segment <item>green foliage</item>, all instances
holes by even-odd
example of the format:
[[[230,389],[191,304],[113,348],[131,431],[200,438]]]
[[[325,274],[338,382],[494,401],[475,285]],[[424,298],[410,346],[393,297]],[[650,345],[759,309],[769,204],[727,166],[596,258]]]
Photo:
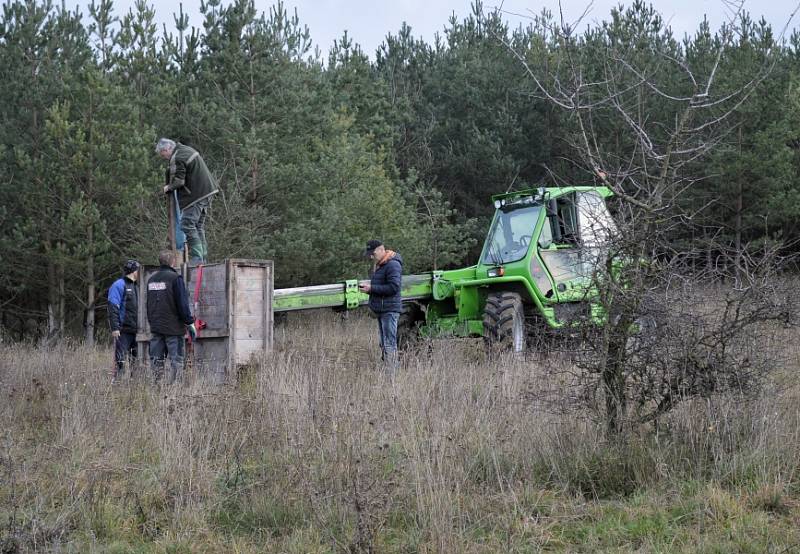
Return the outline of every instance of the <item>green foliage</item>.
[[[368,149],[366,140],[348,131],[349,121],[341,121],[336,124],[339,136],[334,140],[313,145],[311,163],[299,168],[295,178],[304,191],[291,191],[286,195],[293,202],[285,207],[287,224],[274,238],[275,258],[281,260],[291,281],[297,283],[324,282],[336,275],[351,275],[364,273],[366,268],[362,258],[363,244],[371,237],[380,237],[391,247],[392,243],[403,234],[414,217],[413,211],[405,202],[400,190],[386,175],[378,155]],[[322,241],[318,239],[334,232],[335,240]]]
[[[433,187],[417,183],[411,188],[417,211],[416,215],[417,225],[411,233],[406,233],[403,251],[408,253],[414,264],[421,271],[455,267],[462,261],[466,259],[472,248],[482,239],[477,219],[473,218],[466,219],[453,208],[442,192]],[[413,173],[409,181],[414,178]]]
[[[152,264],[166,237],[166,217],[161,187],[163,163],[151,150],[158,136],[171,136],[198,148],[221,185],[208,228],[211,258],[258,257],[275,259],[278,286],[328,282],[367,274],[359,254],[366,239],[377,236],[403,255],[407,273],[473,263],[491,209],[489,195],[529,185],[591,182],[590,170],[570,158],[580,121],[538,96],[530,73],[542,76],[549,85],[571,81],[567,51],[577,52],[585,81],[601,84],[612,74],[629,107],[635,103],[654,138],[668,131],[676,115],[676,102],[653,92],[613,61],[623,57],[653,79],[670,84],[664,92],[677,98],[695,93],[698,85],[686,77],[685,65],[702,81],[720,58],[717,81],[724,90],[742,86],[753,71],[772,64],[772,72],[736,110],[737,130],[715,146],[710,161],[694,168],[706,178],[685,197],[690,204],[709,207],[696,217],[707,227],[722,227],[724,236],[743,243],[797,238],[798,209],[798,34],[779,44],[768,26],[743,15],[735,44],[720,51],[722,34],[701,21],[695,34],[678,41],[654,7],[640,1],[612,10],[605,20],[567,37],[559,35],[553,15],[543,11],[526,26],[512,30],[502,16],[475,2],[471,16],[444,22],[444,33],[430,44],[414,36],[407,24],[391,32],[372,58],[348,34],[316,51],[308,27],[280,1],[263,13],[252,0],[210,0],[203,4],[200,21],[191,21],[179,6],[173,27],[157,29],[154,6],[139,0],[125,13],[116,13],[110,0],[95,0],[84,15],[43,0],[10,0],[0,14],[0,115],[0,225],[0,316],[15,338],[89,334],[90,314],[103,312],[105,290],[129,256]],[[598,106],[590,122],[609,166],[624,167],[636,160],[636,137],[626,132],[610,105]]]

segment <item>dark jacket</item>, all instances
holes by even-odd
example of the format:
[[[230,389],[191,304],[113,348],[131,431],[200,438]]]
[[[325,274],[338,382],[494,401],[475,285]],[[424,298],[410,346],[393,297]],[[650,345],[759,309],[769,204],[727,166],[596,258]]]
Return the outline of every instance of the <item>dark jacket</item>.
[[[369,295],[369,306],[372,311],[377,314],[393,312],[401,313],[402,309],[401,291],[402,273],[402,257],[398,254],[394,252],[394,256],[384,263],[377,266],[371,278],[371,289]]]
[[[175,336],[184,334],[186,326],[195,322],[188,305],[188,298],[183,278],[172,268],[168,266],[161,266],[158,272],[151,276],[147,284],[147,313],[151,331],[158,334]]]
[[[170,191],[177,190],[179,207],[182,211],[203,199],[209,198],[218,192],[216,182],[208,169],[203,159],[197,151],[190,147],[177,142],[166,172],[166,184]]]
[[[122,277],[114,282],[110,288],[108,294],[108,318],[111,331],[118,331],[126,333],[136,333],[138,328],[138,288],[135,283],[126,277]]]

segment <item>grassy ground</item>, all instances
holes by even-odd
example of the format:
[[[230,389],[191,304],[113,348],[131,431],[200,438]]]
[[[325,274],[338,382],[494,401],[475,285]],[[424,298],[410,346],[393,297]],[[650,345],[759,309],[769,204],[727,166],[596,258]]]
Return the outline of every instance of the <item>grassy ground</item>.
[[[591,552],[800,552],[800,453],[796,337],[784,337],[791,364],[760,400],[748,404],[734,397],[687,403],[656,428],[643,429],[619,443],[608,443],[590,414],[567,410],[563,416],[542,409],[532,391],[558,391],[560,384],[547,377],[544,367],[570,363],[557,355],[491,361],[476,341],[438,342],[405,359],[398,379],[392,384],[378,370],[374,322],[366,318],[339,319],[328,313],[293,319],[277,330],[278,348],[273,357],[244,375],[236,386],[209,386],[192,374],[183,387],[153,388],[140,379],[111,388],[107,375],[110,351],[63,346],[50,350],[4,345],[0,355],[0,552],[107,552],[122,553],[241,552]]]

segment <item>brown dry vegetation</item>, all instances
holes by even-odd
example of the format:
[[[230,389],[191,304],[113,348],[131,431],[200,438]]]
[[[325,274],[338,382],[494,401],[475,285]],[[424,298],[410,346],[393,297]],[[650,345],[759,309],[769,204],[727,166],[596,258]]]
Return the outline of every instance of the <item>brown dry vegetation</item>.
[[[793,363],[769,385],[761,400],[748,403],[732,396],[684,404],[655,429],[647,428],[612,445],[589,413],[554,416],[530,399],[552,395],[531,393],[558,387],[544,367],[571,363],[566,355],[533,355],[524,360],[487,360],[479,341],[437,341],[406,357],[396,382],[390,383],[378,370],[374,321],[361,316],[343,320],[330,312],[292,319],[276,330],[278,345],[274,356],[241,376],[237,386],[212,386],[191,375],[185,387],[154,388],[139,379],[113,388],[107,383],[111,352],[64,345],[51,349],[4,345],[0,353],[0,552],[485,552],[575,551],[580,552],[786,552],[800,544],[800,415],[798,411],[798,337],[783,331],[782,344]]]

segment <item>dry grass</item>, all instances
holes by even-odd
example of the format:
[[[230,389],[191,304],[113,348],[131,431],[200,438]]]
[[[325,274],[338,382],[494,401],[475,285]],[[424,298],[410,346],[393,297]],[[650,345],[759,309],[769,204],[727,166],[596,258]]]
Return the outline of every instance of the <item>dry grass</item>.
[[[375,323],[367,317],[340,318],[325,313],[293,318],[276,332],[279,347],[273,356],[244,375],[236,386],[212,386],[192,376],[184,387],[156,389],[139,380],[112,388],[108,383],[109,352],[64,345],[48,350],[6,345],[0,354],[0,552],[466,552],[609,551],[684,552],[779,551],[800,543],[798,496],[800,441],[797,388],[792,367],[754,404],[727,397],[684,405],[657,429],[646,429],[622,442],[609,445],[589,414],[551,415],[529,398],[561,385],[547,379],[543,364],[570,364],[566,356],[487,360],[478,341],[435,342],[404,359],[397,381],[389,382],[378,370]],[[782,346],[797,360],[795,341],[786,336]]]

